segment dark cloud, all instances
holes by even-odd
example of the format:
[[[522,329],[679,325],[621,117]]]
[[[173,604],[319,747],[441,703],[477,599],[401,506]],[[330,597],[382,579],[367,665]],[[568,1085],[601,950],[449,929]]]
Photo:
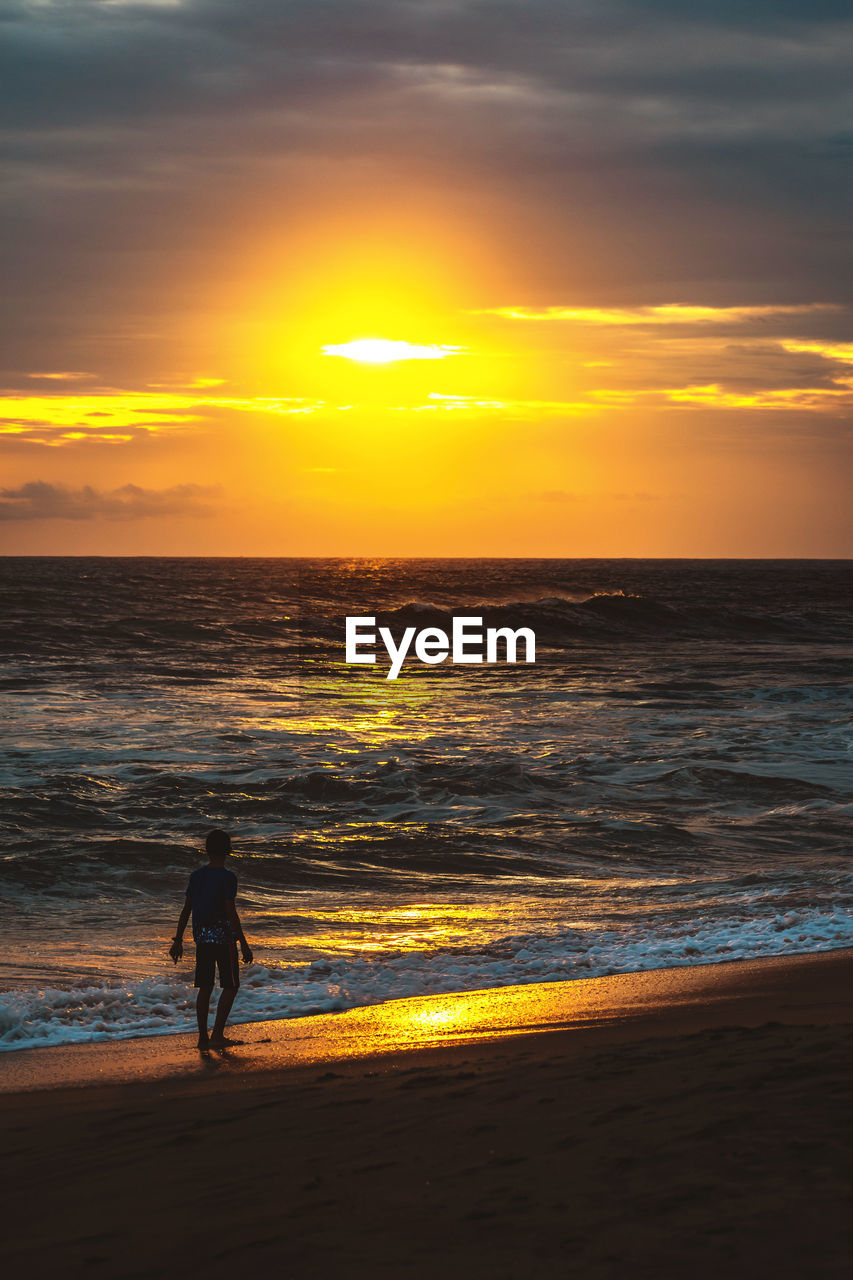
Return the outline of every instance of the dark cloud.
[[[678,19],[688,16],[693,20],[715,26],[730,26],[734,28],[769,28],[779,30],[850,20],[849,0],[814,0],[810,3],[803,0],[751,0],[747,5],[741,0],[641,0],[641,7],[647,11]]]
[[[649,300],[850,300],[847,221],[853,29],[849,4],[824,0],[455,0],[189,0],[173,5],[72,0],[52,5],[6,0],[0,23],[0,108],[4,121],[6,292],[12,306],[6,357],[21,368],[39,342],[52,357],[91,362],[96,335],[156,328],[160,309],[182,305],[180,276],[194,260],[212,259],[263,222],[286,224],[304,192],[324,183],[330,200],[360,183],[394,197],[408,188],[432,188],[494,226],[534,297],[550,289]],[[88,346],[66,349],[89,326]]]
[[[808,352],[789,352],[777,343],[730,344],[721,354],[720,365],[716,372],[723,386],[734,389],[751,389],[755,390],[797,388],[831,389],[844,386],[853,376],[851,364]]]
[[[596,103],[606,124],[608,110],[655,105],[632,123],[639,132],[692,125],[679,109],[692,100],[718,99],[706,127],[731,120],[741,105],[765,106],[774,97],[782,114],[800,99],[825,108],[835,101],[841,129],[849,125],[841,101],[849,101],[850,6],[798,4],[729,5],[603,0],[482,0],[466,3],[407,3],[397,0],[251,0],[201,0],[169,6],[137,4],[110,5],[71,0],[59,7],[22,3],[6,6],[0,66],[0,97],[6,120],[31,136],[45,126],[62,129],[79,148],[91,147],[98,133],[73,134],[84,122],[106,133],[149,120],[203,119],[212,114],[291,111],[291,118],[278,120],[280,140],[311,122],[297,113],[315,114],[345,127],[355,100],[358,125],[389,123],[373,119],[371,94],[420,95],[422,106],[446,104],[460,117],[482,106],[500,109],[501,92],[512,91],[515,111],[554,89],[568,98],[546,104],[564,120]],[[739,132],[771,129],[774,122],[753,113],[741,118]]]
[[[719,344],[703,340],[664,340],[656,344],[653,338],[643,350],[635,345],[622,354],[608,379],[611,385],[650,390],[655,388],[715,384],[725,391],[754,393],[801,389],[845,393],[845,402],[853,402],[853,391],[849,388],[853,373],[853,363],[829,357],[818,352],[787,350],[781,343],[757,341]]]
[[[89,486],[73,489],[34,480],[16,489],[0,489],[0,521],[67,520],[133,520],[151,517],[174,516],[209,516],[216,513],[212,501],[219,493],[218,488],[188,484],[174,486],[163,490],[146,489],[130,484],[111,491],[100,491]]]

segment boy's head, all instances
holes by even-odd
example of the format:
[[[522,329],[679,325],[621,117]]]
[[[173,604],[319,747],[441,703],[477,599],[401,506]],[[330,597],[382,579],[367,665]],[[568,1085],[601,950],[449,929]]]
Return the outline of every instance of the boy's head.
[[[211,862],[221,864],[231,851],[231,841],[228,833],[220,829],[214,829],[207,834],[205,844],[207,854]]]

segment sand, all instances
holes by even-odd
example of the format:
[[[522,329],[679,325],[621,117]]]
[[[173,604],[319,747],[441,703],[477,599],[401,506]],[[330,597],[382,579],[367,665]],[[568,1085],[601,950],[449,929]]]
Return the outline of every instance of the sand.
[[[827,954],[397,1002],[371,1010],[242,1028],[255,1043],[203,1060],[186,1037],[4,1055],[2,1115],[7,1233],[3,1258],[11,1274],[104,1277],[176,1276],[183,1271],[217,1277],[243,1269],[295,1278],[358,1277],[651,1277],[702,1280],[706,1277],[848,1277],[853,1253],[853,1154],[851,1143],[852,953]]]

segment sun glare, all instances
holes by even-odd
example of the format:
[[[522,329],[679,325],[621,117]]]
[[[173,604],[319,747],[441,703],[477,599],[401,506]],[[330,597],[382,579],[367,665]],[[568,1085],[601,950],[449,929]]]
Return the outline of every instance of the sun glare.
[[[326,345],[322,349],[325,355],[336,356],[363,363],[381,364],[409,360],[431,360],[442,359],[461,350],[459,347],[436,345],[419,345],[406,342],[375,338],[365,338],[341,344]]]

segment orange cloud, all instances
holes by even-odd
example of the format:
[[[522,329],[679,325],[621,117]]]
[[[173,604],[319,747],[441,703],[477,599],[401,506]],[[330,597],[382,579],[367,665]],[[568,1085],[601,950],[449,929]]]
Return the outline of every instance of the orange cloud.
[[[81,371],[52,371],[50,372],[33,372],[25,374],[29,379],[58,381],[69,382],[91,380],[97,379],[97,375],[92,373]]]
[[[507,307],[474,311],[469,314],[496,316],[509,320],[574,322],[585,325],[602,326],[728,324],[787,315],[801,315],[840,310],[835,304],[814,303],[805,305],[716,307],[679,304],[617,308],[575,308],[554,306],[538,309]]]

